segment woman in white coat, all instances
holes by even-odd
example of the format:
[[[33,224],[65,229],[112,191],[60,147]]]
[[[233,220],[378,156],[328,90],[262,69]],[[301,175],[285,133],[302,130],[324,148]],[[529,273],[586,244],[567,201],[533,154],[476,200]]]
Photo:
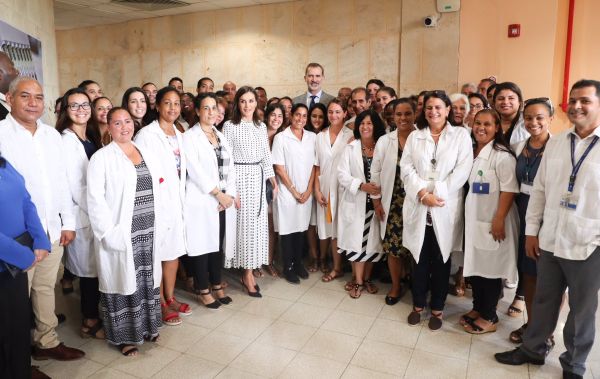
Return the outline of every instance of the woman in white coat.
[[[159,333],[158,328],[162,325],[160,307],[161,258],[154,252],[162,247],[168,222],[165,217],[164,206],[161,202],[161,187],[164,176],[161,165],[151,153],[137,146],[131,141],[134,131],[134,121],[127,110],[117,107],[110,110],[107,116],[112,142],[95,153],[88,166],[87,183],[87,196],[90,221],[97,246],[96,257],[100,293],[100,308],[107,342],[117,346],[125,356],[137,355],[137,346],[146,341],[156,341]]]
[[[416,262],[412,276],[413,311],[408,316],[408,325],[419,325],[421,320],[421,314],[427,303],[427,291],[431,291],[429,329],[434,330],[441,329],[444,306],[448,291],[450,268],[450,255],[453,245],[455,230],[462,220],[462,215],[457,212],[458,203],[462,201],[462,188],[467,179],[471,169],[473,156],[471,139],[466,129],[452,127],[448,121],[452,116],[450,100],[444,91],[430,91],[425,94],[423,110],[417,120],[417,130],[409,135],[401,160],[401,174],[406,193],[403,209],[403,244],[412,254]]]
[[[235,170],[230,147],[224,136],[214,126],[218,114],[217,99],[213,93],[201,93],[194,101],[194,108],[200,120],[182,136],[188,173],[184,209],[185,231],[187,251],[194,276],[194,288],[199,295],[200,302],[209,308],[216,309],[222,304],[229,304],[233,300],[225,295],[221,282],[221,271],[223,264],[223,249],[227,258],[232,258],[236,232],[236,213],[235,208],[239,208],[239,200],[236,200]],[[213,297],[212,292],[216,295],[217,300]]]
[[[317,135],[315,150],[315,173],[314,190],[315,198],[318,203],[317,212],[317,231],[320,242],[320,262],[321,270],[324,274],[321,281],[329,282],[343,275],[342,264],[342,258],[337,252],[337,215],[338,187],[337,172],[339,160],[345,147],[353,137],[352,130],[344,126],[344,121],[347,113],[346,102],[336,97],[327,106],[327,116],[330,126]],[[328,251],[331,251],[333,262],[332,271],[327,264]]]
[[[170,203],[167,208],[169,212],[166,216],[169,222],[170,228],[165,241],[164,249],[158,249],[154,251],[162,260],[163,278],[161,284],[161,304],[163,323],[170,326],[182,324],[179,315],[188,315],[192,313],[192,309],[188,304],[178,302],[174,296],[174,291],[179,260],[178,258],[186,253],[185,246],[183,222],[183,203],[185,196],[185,187],[187,170],[182,135],[174,125],[180,114],[181,106],[179,93],[173,87],[164,87],[157,92],[156,99],[156,110],[158,114],[158,119],[152,122],[138,132],[134,140],[137,145],[152,152],[160,163],[165,176],[161,185],[166,201]]]
[[[401,98],[390,102],[393,113],[393,123],[397,129],[381,137],[376,144],[371,170],[371,181],[381,187],[381,196],[373,196],[374,209],[380,223],[380,235],[382,239],[383,253],[387,255],[389,269],[392,282],[392,286],[385,298],[386,304],[393,305],[397,303],[405,291],[402,287],[402,281],[410,271],[412,263],[412,256],[409,250],[403,245],[402,238],[403,225],[402,212],[404,200],[406,195],[401,177],[400,162],[408,137],[415,129],[414,123],[415,119],[416,105],[408,98]]]
[[[355,279],[349,292],[349,296],[353,298],[359,298],[364,287],[370,280],[373,263],[379,261],[383,256],[382,251],[379,222],[374,217],[374,208],[371,196],[380,195],[380,187],[371,181],[371,167],[376,141],[385,134],[385,125],[374,109],[369,109],[359,114],[356,118],[355,123],[354,136],[356,140],[346,146],[339,163],[338,172],[338,178],[340,186],[340,199],[338,203],[338,252],[346,257],[353,264]],[[369,292],[374,293],[368,286]]]
[[[467,332],[473,334],[481,334],[495,331],[498,320],[496,309],[502,290],[502,279],[505,278],[514,283],[517,279],[516,261],[519,229],[517,208],[514,202],[515,196],[520,190],[516,175],[516,158],[508,145],[504,140],[499,116],[496,111],[489,109],[478,111],[475,117],[473,131],[477,144],[475,148],[475,159],[469,179],[470,189],[465,202],[465,250],[464,275],[470,278],[473,291],[473,309],[460,319]]]
[[[65,247],[65,276],[68,271],[80,279],[80,288],[81,296],[80,303],[83,319],[80,332],[83,337],[104,338],[98,308],[100,294],[98,288],[98,277],[94,255],[93,234],[90,225],[86,193],[87,173],[89,160],[96,151],[101,148],[101,139],[99,129],[94,117],[89,97],[82,88],[74,88],[67,91],[62,98],[56,128],[62,135],[67,178],[72,200],[75,205],[76,231],[76,236],[72,243]]]
[[[277,214],[278,231],[282,247],[283,275],[288,282],[295,284],[300,284],[300,278],[307,279],[309,275],[302,262],[302,257],[305,247],[305,233],[308,229],[312,210],[312,198],[314,175],[315,133],[303,129],[307,121],[308,108],[305,104],[299,103],[293,106],[290,126],[275,136],[272,149],[272,159],[279,184],[280,192],[276,200],[274,210]]]

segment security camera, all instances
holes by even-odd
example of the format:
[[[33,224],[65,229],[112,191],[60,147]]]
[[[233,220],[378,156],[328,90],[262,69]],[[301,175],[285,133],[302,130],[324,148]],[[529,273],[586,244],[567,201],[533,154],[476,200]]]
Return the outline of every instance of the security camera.
[[[438,22],[438,18],[435,16],[426,16],[423,20],[423,22],[424,26],[428,28],[432,28],[436,27]]]

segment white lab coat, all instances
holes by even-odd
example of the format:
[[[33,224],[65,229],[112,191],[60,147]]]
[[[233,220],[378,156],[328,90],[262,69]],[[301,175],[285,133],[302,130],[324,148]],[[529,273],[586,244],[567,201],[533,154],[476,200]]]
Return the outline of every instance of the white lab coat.
[[[219,222],[218,201],[210,193],[215,187],[236,198],[236,175],[231,147],[222,133],[213,128],[219,139],[224,150],[228,152],[230,157],[226,184],[223,189],[219,179],[219,171],[217,159],[214,149],[198,123],[183,134],[183,143],[188,170],[186,194],[184,205],[184,215],[187,252],[189,256],[197,256],[219,251]],[[234,205],[225,210],[225,241],[223,249],[227,259],[232,258],[236,235],[236,210]]]
[[[520,142],[525,140],[530,137],[530,134],[526,129],[524,125],[524,120],[522,112],[520,112],[518,121],[517,122],[514,128],[509,142],[511,146],[515,145]]]
[[[396,168],[398,164],[398,135],[395,130],[379,138],[376,144],[371,167],[371,181],[381,187],[381,193],[380,197],[382,206],[385,213],[383,220],[376,219],[380,222],[380,235],[383,240],[385,233],[394,186],[396,172]],[[375,199],[379,196],[373,196]]]
[[[332,146],[328,127],[318,134],[316,138],[315,151],[315,160],[314,165],[319,167],[320,171],[319,181],[320,183],[320,189],[326,201],[329,200],[332,218],[332,223],[327,223],[326,218],[326,207],[317,204],[317,229],[319,238],[323,240],[329,238],[337,238],[337,212],[338,190],[338,176],[337,174],[339,161],[345,147],[353,135],[353,131],[347,127],[343,127],[337,136]]]
[[[155,250],[155,253],[160,256],[162,261],[168,261],[176,259],[186,252],[184,232],[183,207],[183,202],[185,198],[186,170],[186,165],[185,152],[183,146],[182,134],[176,129],[174,125],[172,127],[176,135],[181,161],[179,176],[176,168],[173,147],[170,145],[166,135],[160,127],[158,121],[154,121],[141,129],[134,138],[135,143],[139,146],[149,151],[156,156],[158,163],[162,165],[161,171],[164,173],[163,183],[161,183],[161,190],[165,192],[164,197],[168,204],[167,206],[169,222],[172,227],[169,234],[165,236],[165,242],[164,249]]]
[[[272,164],[285,166],[285,170],[296,190],[301,192],[307,191],[314,164],[316,135],[312,132],[304,130],[301,141],[293,134],[290,126],[275,136],[272,148]],[[279,190],[278,197],[274,200],[275,204],[273,211],[277,213],[276,219],[278,225],[277,230],[280,235],[285,235],[293,233],[307,231],[310,222],[313,198],[312,193],[304,204],[299,203],[288,189],[281,181],[278,176]]]
[[[359,190],[361,183],[365,183],[366,179],[362,155],[362,145],[360,140],[356,140],[345,147],[344,151],[339,161],[338,172],[338,177],[340,188],[340,198],[338,204],[338,236],[337,243],[339,249],[358,253],[362,252],[363,235],[366,215],[366,192]],[[379,227],[380,223],[375,220],[371,225],[367,238],[366,255],[382,252],[382,241],[380,237]]]
[[[131,239],[131,228],[137,180],[136,170],[133,164],[117,144],[112,142],[95,153],[90,160],[87,177],[87,196],[89,215],[97,249],[96,258],[100,291],[104,293],[130,295],[136,291],[136,278]],[[148,150],[138,147],[151,174],[154,203],[155,222],[154,229],[154,252],[164,247],[165,236],[172,226],[165,218],[165,205],[162,201],[164,192],[160,188],[160,180],[164,175],[161,170],[162,166]],[[154,289],[160,286],[162,272],[161,259],[157,254],[153,254],[153,271]]]
[[[67,182],[65,163],[63,156],[63,144],[61,136],[54,127],[49,126],[37,119],[37,129],[33,135],[15,120],[9,113],[4,120],[0,121],[0,152],[24,178],[26,187],[34,204],[43,227],[51,242],[55,243],[59,241],[62,231],[76,231],[75,218],[73,211],[73,204]]]
[[[490,233],[492,220],[496,214],[500,192],[519,193],[519,186],[516,175],[516,160],[510,153],[493,149],[493,141],[487,144],[475,159],[469,179],[470,190],[466,197],[465,210],[465,243],[464,276],[479,276],[487,278],[503,278],[513,282],[517,282],[517,259],[519,228],[518,212],[514,203],[512,205],[505,219],[505,232],[506,238],[500,242],[495,241]],[[481,181],[489,184],[489,194],[479,194],[473,193],[473,184]],[[479,175],[480,170],[483,175]]]
[[[448,122],[438,141],[436,157],[438,178],[434,181],[427,180],[427,176],[432,167],[431,160],[434,156],[435,142],[431,136],[429,127],[411,133],[407,140],[401,161],[401,175],[406,191],[406,196],[403,207],[403,244],[412,254],[418,263],[425,235],[426,219],[428,207],[420,203],[417,193],[424,188],[445,200],[445,207],[430,207],[434,230],[444,261],[448,260],[455,241],[462,232],[460,228],[464,214],[458,211],[459,205],[462,201],[462,187],[467,180],[470,172],[473,160],[472,141],[466,129],[453,127]]]
[[[66,167],[67,181],[74,207],[76,234],[75,238],[65,250],[65,267],[71,272],[79,277],[88,277],[92,278],[97,277],[96,261],[94,255],[94,240],[91,228],[88,214],[87,197],[87,172],[89,161],[83,145],[76,134],[68,128],[62,134],[64,163]]]

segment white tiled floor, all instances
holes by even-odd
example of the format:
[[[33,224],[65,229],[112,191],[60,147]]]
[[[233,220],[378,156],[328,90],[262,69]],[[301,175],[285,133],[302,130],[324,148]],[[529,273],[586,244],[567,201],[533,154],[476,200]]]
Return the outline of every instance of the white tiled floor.
[[[68,322],[58,328],[59,335],[67,345],[80,348],[86,352],[85,359],[73,362],[33,361],[53,378],[177,378],[259,378],[270,377],[293,378],[487,378],[560,378],[562,372],[557,358],[564,349],[560,330],[555,334],[557,345],[544,366],[503,366],[494,362],[493,353],[514,348],[507,338],[510,331],[519,327],[523,320],[502,316],[497,333],[471,337],[458,323],[458,317],[470,309],[470,297],[460,298],[449,296],[443,329],[435,334],[429,331],[425,322],[420,327],[409,327],[405,320],[410,310],[410,293],[396,306],[384,305],[384,297],[388,287],[379,283],[380,291],[375,296],[365,293],[358,300],[350,299],[343,289],[344,281],[340,279],[330,283],[321,283],[319,274],[314,274],[298,286],[266,277],[259,280],[263,299],[247,297],[233,276],[226,274],[230,286],[227,293],[235,299],[231,305],[213,311],[199,305],[186,293],[178,291],[177,296],[193,305],[194,314],[184,318],[182,326],[162,328],[160,342],[143,344],[137,357],[125,357],[102,341],[79,338],[79,296],[77,292],[66,297],[57,290],[57,311],[67,314]],[[586,378],[600,378],[600,343],[597,342],[589,357]],[[498,309],[504,313],[513,295],[508,290]],[[566,308],[562,314],[558,329],[562,329],[566,315]],[[600,326],[600,314],[595,325]]]

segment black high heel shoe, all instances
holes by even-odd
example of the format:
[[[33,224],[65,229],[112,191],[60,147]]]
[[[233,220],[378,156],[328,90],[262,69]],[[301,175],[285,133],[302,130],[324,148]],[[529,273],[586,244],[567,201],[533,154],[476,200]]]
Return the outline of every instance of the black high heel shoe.
[[[225,297],[217,297],[217,300],[221,303],[225,305],[227,305],[231,303],[233,301],[231,297],[227,296],[223,296]],[[212,291],[216,292],[217,291],[222,291],[222,286],[218,285],[220,286],[213,287],[212,290]]]
[[[249,296],[257,298],[261,298],[262,296],[259,291],[259,288],[256,284],[254,288],[257,290],[254,292],[250,292],[244,281],[244,280],[243,276],[240,281],[243,287],[246,291]]]
[[[201,297],[211,295],[211,293],[209,289],[205,289],[207,290],[201,290],[198,294],[199,299],[198,300],[206,307],[210,309],[216,309],[220,307],[221,305],[220,301],[214,300],[213,302],[206,304]]]

